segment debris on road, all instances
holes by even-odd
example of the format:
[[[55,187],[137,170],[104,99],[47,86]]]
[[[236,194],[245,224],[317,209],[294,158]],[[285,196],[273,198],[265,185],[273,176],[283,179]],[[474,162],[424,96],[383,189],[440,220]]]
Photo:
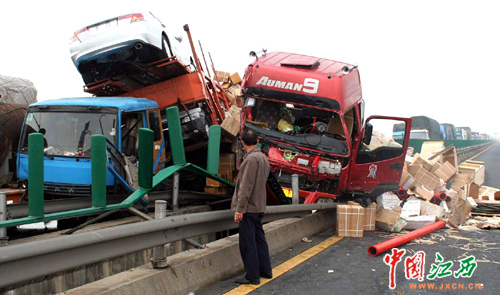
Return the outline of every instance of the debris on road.
[[[481,222],[476,225],[477,228],[484,229],[500,229],[500,218],[498,217],[492,217],[494,218],[489,218],[488,220]]]

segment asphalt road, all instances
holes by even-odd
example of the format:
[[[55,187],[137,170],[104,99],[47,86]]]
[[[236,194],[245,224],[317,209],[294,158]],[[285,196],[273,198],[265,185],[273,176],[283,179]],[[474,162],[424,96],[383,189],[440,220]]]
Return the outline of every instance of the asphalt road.
[[[484,185],[497,188],[500,188],[500,164],[496,161],[499,161],[500,157],[500,144],[497,143],[483,153],[472,159],[475,161],[481,161],[485,162],[485,181]]]
[[[251,294],[394,294],[498,294],[500,283],[498,276],[500,272],[500,231],[479,230],[472,227],[466,227],[461,230],[442,229],[422,239],[417,243],[410,243],[397,249],[406,249],[406,254],[395,269],[396,286],[394,290],[389,289],[389,266],[383,262],[385,253],[376,257],[372,257],[367,254],[367,248],[372,245],[388,239],[388,233],[378,232],[365,232],[364,238],[344,238],[308,260],[250,293]],[[426,277],[431,274],[432,263],[438,265],[435,261],[437,251],[443,258],[443,263],[454,262],[450,270],[454,272],[459,270],[461,264],[459,260],[472,256],[477,265],[472,275],[468,278],[449,276],[432,280]],[[420,286],[417,279],[409,280],[405,279],[405,265],[404,258],[413,256],[417,251],[424,251],[425,255],[424,278]],[[302,243],[293,248],[272,257],[273,268],[278,265],[320,242],[334,234],[333,229],[316,236],[309,237],[313,243]],[[236,278],[243,277],[242,273],[234,277],[217,283],[205,289],[195,292],[196,295],[223,294],[239,286],[233,282]],[[435,289],[429,290],[432,283]],[[460,288],[468,288],[472,286],[473,290]]]
[[[386,252],[374,258],[367,254],[367,248],[371,245],[381,242],[393,236],[384,232],[365,232],[363,238],[345,238],[280,276],[254,290],[251,294],[415,294],[499,294],[500,284],[500,230],[481,230],[471,226],[463,226],[460,230],[442,229],[421,239],[397,248],[406,250],[406,254],[395,269],[395,289],[389,289],[389,266],[383,262]],[[460,260],[473,256],[477,265],[472,275],[467,278],[456,278],[452,275],[430,280],[427,276],[431,274],[431,269],[439,263],[435,261],[437,252],[443,257],[442,264],[454,262],[450,269],[453,273],[460,269]],[[495,145],[472,160],[485,162],[486,177],[484,185],[500,188],[500,165],[496,164],[500,156],[500,143]],[[272,263],[274,267],[290,259],[335,234],[333,229],[310,238],[311,243],[301,243],[290,249],[272,257]],[[422,283],[416,279],[406,280],[404,258],[413,256],[418,251],[425,252],[424,277]],[[223,294],[237,287],[234,280],[245,275],[241,273],[236,276],[196,292],[197,295]]]

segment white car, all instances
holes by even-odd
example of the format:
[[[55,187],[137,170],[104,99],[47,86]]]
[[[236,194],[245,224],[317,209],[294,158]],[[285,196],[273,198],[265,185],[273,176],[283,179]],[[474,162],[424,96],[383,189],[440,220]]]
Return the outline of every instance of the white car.
[[[179,34],[174,34],[173,28],[168,28],[150,12],[127,14],[108,19],[85,27],[75,32],[70,41],[70,51],[72,60],[77,68],[86,84],[99,80],[122,74],[128,69],[168,57],[174,56],[185,65],[192,64],[191,52],[188,39],[183,37]],[[180,31],[180,27],[175,31]]]

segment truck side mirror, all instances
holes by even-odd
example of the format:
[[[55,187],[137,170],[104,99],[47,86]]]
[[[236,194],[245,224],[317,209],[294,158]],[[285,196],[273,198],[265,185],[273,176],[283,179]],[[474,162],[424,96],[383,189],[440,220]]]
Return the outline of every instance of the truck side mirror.
[[[373,131],[373,125],[369,123],[366,123],[365,126],[365,131],[362,139],[362,143],[363,143],[366,145],[370,145],[371,140]]]

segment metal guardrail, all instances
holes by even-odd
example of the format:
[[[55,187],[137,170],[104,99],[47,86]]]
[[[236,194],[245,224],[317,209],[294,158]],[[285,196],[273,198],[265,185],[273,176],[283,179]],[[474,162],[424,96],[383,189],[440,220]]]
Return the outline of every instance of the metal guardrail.
[[[92,206],[90,197],[81,197],[79,198],[75,198],[60,200],[50,200],[45,202],[44,207],[44,213],[49,214],[64,211],[68,211],[87,208]],[[208,195],[205,193],[201,193],[186,191],[179,191],[178,201],[179,205],[186,205],[201,202],[207,203],[220,201],[226,199],[230,199],[231,195],[225,198],[218,195]],[[7,206],[7,215],[8,219],[20,218],[29,216],[28,209],[28,203],[20,203]],[[164,200],[172,203],[173,196],[171,192],[154,191],[148,194],[148,199],[149,201],[145,208],[154,208],[154,202],[157,200]],[[107,197],[107,204],[110,205],[119,203],[124,199],[123,195],[111,195]],[[136,203],[133,207],[140,209],[144,208],[143,204]]]
[[[457,154],[458,162],[460,163],[466,160],[484,150],[497,143],[496,141],[494,142],[490,142],[478,145],[465,147],[458,149],[457,150]]]
[[[9,246],[0,248],[0,288],[13,287],[17,284],[56,273],[134,252],[177,241],[210,233],[232,229],[238,226],[233,219],[233,213],[230,209],[221,211],[197,213],[173,216],[167,218],[124,225],[50,239]],[[336,208],[337,203],[324,203],[320,204],[267,206],[264,221],[268,221],[308,214],[313,210],[332,209]]]

